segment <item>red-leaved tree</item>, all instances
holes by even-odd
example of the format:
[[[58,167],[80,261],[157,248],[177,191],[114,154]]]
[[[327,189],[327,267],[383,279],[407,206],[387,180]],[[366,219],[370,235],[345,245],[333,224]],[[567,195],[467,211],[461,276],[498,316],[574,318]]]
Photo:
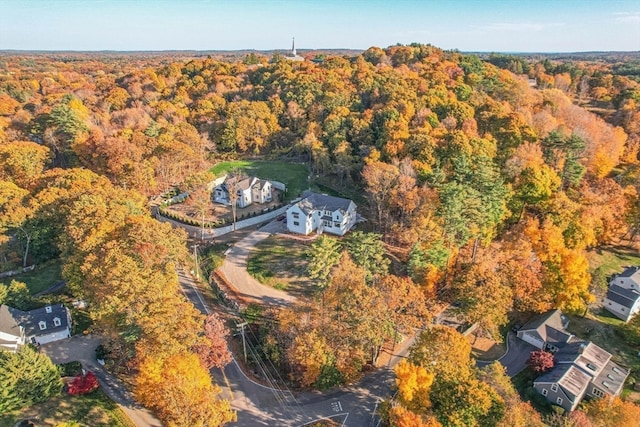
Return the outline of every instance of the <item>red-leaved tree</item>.
[[[215,367],[221,368],[228,364],[232,360],[231,355],[228,349],[226,339],[228,335],[228,330],[220,318],[214,312],[206,318],[204,329],[206,340],[206,344],[197,345],[194,349],[203,365],[208,369]]]
[[[537,351],[532,351],[528,360],[527,361],[527,366],[531,368],[536,374],[541,374],[550,370],[554,367],[554,359],[552,354],[543,350]]]
[[[95,375],[90,370],[84,375],[80,375],[74,378],[68,385],[68,393],[71,395],[80,395],[89,393],[95,390],[98,386],[98,381]]]

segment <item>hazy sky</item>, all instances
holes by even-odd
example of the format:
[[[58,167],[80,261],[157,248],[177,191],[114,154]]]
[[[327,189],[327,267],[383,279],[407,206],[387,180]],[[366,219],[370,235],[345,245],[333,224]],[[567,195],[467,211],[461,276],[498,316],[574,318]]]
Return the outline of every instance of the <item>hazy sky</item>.
[[[288,49],[294,35],[297,47],[302,49],[335,48],[365,49],[371,46],[385,47],[398,43],[428,43],[446,49],[458,49],[463,51],[542,52],[640,50],[640,0],[321,0],[24,0],[0,0],[0,49],[41,50],[181,50]]]

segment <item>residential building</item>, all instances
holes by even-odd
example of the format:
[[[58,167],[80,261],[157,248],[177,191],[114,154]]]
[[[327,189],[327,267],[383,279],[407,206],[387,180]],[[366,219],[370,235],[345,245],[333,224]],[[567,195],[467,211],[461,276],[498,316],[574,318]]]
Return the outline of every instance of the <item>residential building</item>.
[[[307,235],[315,231],[319,234],[325,232],[341,236],[345,234],[355,225],[357,217],[355,204],[352,200],[315,193],[312,193],[289,208],[286,213],[287,227],[290,232]]]
[[[609,287],[604,302],[604,308],[627,323],[634,315],[640,312],[640,267],[636,266],[634,267],[627,267],[621,274],[614,276],[610,282]]]
[[[583,341],[572,337],[555,355],[555,366],[551,371],[537,378],[534,382],[534,388],[552,403],[562,407],[568,411],[573,411],[584,397],[601,398],[609,398],[619,395],[629,374],[628,370],[618,365],[611,360],[611,354],[593,343],[588,341]]]
[[[66,338],[71,336],[71,320],[69,310],[62,304],[56,304],[29,311],[23,311],[4,305],[0,305],[0,349],[15,351],[22,345],[27,343],[36,344],[43,344]]]
[[[530,344],[540,349],[554,353],[560,349],[564,344],[568,342],[572,335],[566,331],[569,321],[562,313],[561,311],[556,309],[547,312],[522,326],[517,332],[517,337]]]
[[[267,180],[263,180],[256,177],[247,177],[240,179],[236,182],[230,183],[230,180],[235,180],[236,178],[232,176],[226,176],[214,181],[213,198],[215,202],[230,205],[229,188],[232,185],[236,190],[236,205],[242,209],[254,203],[259,203],[264,204],[272,201],[273,197],[273,187],[271,182]]]

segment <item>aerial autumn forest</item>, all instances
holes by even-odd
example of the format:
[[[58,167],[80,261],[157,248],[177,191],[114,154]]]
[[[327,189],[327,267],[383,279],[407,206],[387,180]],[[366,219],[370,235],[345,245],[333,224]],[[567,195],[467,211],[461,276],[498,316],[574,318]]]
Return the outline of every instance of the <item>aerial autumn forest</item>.
[[[147,203],[154,196],[204,180],[213,164],[225,160],[259,158],[307,164],[310,174],[340,191],[361,194],[367,233],[354,232],[340,249],[332,239],[318,238],[309,273],[322,284],[322,304],[300,303],[274,313],[279,323],[264,335],[276,359],[299,385],[320,387],[354,380],[379,351],[381,339],[425,323],[437,301],[456,301],[466,322],[477,323],[484,334],[497,340],[511,310],[541,313],[552,308],[582,315],[594,298],[594,276],[587,259],[588,250],[621,242],[637,249],[640,239],[640,83],[604,62],[519,61],[497,56],[486,58],[420,45],[372,48],[356,56],[328,56],[321,61],[294,62],[252,54],[244,58],[186,58],[168,55],[2,54],[0,60],[0,267],[3,271],[60,258],[63,276],[74,293],[90,301],[92,319],[110,337],[109,348],[122,369],[137,374],[136,396],[175,426],[209,418],[221,425],[234,419],[229,403],[216,397],[219,391],[206,370],[224,357],[202,353],[216,338],[203,333],[216,319],[205,320],[180,294],[175,269],[187,258],[186,233],[152,219]],[[418,351],[396,370],[403,403],[389,416],[406,419],[433,406],[446,413],[445,398],[437,400],[453,377],[464,377],[484,417],[505,417],[495,412],[499,386],[467,369],[469,349],[455,341],[462,362],[445,373],[420,372]],[[158,377],[160,370],[177,378],[188,372],[200,388],[189,391],[195,414],[191,420],[180,419],[176,410],[153,400],[169,382]],[[433,381],[432,400],[419,401],[418,383],[428,389]],[[344,305],[346,289],[359,297],[357,306]],[[368,260],[357,252],[363,245],[377,250]],[[347,323],[353,336],[344,336]]]

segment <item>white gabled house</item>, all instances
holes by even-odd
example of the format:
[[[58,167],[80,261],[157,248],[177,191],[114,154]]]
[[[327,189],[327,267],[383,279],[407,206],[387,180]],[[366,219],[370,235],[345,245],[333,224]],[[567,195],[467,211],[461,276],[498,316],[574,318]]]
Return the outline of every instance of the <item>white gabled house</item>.
[[[626,322],[640,311],[640,267],[627,267],[621,274],[614,276],[610,283],[604,302],[604,308],[619,318]]]
[[[4,305],[0,305],[0,350],[17,351],[19,347],[28,343],[35,344],[43,344],[71,337],[71,319],[69,311],[62,303],[28,311],[23,311]]]
[[[345,234],[355,225],[357,217],[355,204],[352,200],[326,195],[313,193],[288,208],[286,213],[287,227],[290,232],[300,234],[307,235],[315,231],[319,233],[325,232],[341,236]]]
[[[271,182],[267,180],[263,180],[256,177],[247,177],[233,184],[237,192],[236,205],[241,208],[245,208],[253,203],[259,203],[264,204],[272,201],[273,195],[273,187]],[[214,181],[213,198],[215,202],[230,205],[229,188],[229,179],[234,178],[231,176],[225,176]]]

